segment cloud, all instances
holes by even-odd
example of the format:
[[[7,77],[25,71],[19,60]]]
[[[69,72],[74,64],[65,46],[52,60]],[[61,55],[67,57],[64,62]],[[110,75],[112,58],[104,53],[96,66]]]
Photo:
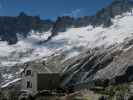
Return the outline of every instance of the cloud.
[[[79,12],[80,14],[82,10],[80,9],[76,9],[72,11],[71,14],[76,17],[77,15],[78,17]]]
[[[68,13],[62,14],[65,16],[70,16],[77,17],[81,15],[82,15],[83,9],[78,9],[80,8],[76,9],[75,9]]]

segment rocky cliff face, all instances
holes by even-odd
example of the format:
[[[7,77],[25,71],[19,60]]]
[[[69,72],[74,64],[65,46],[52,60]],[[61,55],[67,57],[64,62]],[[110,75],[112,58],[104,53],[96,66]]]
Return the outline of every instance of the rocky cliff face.
[[[129,42],[128,40],[128,43],[121,45],[121,46],[119,45],[105,49],[102,48],[90,50],[76,57],[71,59],[71,63],[68,63],[67,65],[67,69],[65,70],[64,77],[65,81],[64,82],[65,85],[79,85],[93,83],[92,85],[99,86],[107,86],[113,84],[118,84],[125,83],[133,81],[132,67],[133,63],[132,61],[133,57],[132,50],[133,50],[132,45],[128,45]]]
[[[6,16],[0,17],[0,37],[2,41],[6,41],[10,44],[15,44],[18,40],[18,36],[16,35],[20,35],[24,37],[27,37],[28,33],[33,30],[36,31],[42,32],[44,31],[48,31],[51,27],[52,29],[52,26],[53,22],[49,20],[42,20],[37,16],[32,16],[26,15],[26,14],[22,12],[22,13],[19,14],[21,15],[14,17],[10,17]]]
[[[100,26],[98,25],[103,25],[104,27],[108,27],[112,25],[113,24],[111,20],[113,18],[118,15],[120,15],[125,12],[129,11],[132,12],[133,2],[132,0],[113,0],[112,4],[102,9],[95,14],[97,15],[92,16],[88,16],[76,18],[73,18],[69,16],[58,17],[56,21],[55,22],[50,20],[42,20],[37,16],[32,16],[26,15],[26,14],[22,12],[19,16],[15,17],[7,17],[9,16],[0,17],[0,36],[2,41],[6,41],[10,44],[15,44],[18,40],[17,34],[18,34],[26,38],[30,31],[34,30],[35,31],[41,32],[45,32],[51,29],[52,34],[49,38],[48,40],[52,38],[53,36],[57,35],[57,33],[66,31],[68,28],[75,27],[82,27],[86,26],[91,25],[95,27]]]

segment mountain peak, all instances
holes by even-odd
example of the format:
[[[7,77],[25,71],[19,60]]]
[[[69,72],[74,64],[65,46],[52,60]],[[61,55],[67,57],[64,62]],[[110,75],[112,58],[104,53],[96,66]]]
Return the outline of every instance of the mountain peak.
[[[133,3],[133,0],[113,0],[112,4],[113,2],[113,4],[116,3],[126,4]]]

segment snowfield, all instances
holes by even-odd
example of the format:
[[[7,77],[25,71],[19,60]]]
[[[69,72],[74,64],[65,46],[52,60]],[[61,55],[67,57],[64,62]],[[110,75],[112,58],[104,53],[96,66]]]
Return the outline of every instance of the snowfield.
[[[48,40],[47,39],[51,34],[51,32],[50,31],[43,33],[39,33],[31,31],[28,37],[24,39],[21,36],[17,35],[19,36],[19,40],[17,43],[17,44],[12,45],[8,45],[7,42],[0,42],[0,69],[3,67],[9,67],[19,63],[23,63],[29,61],[35,60],[37,59],[44,58],[51,55],[55,53],[59,54],[57,53],[65,52],[67,56],[66,60],[67,59],[77,55],[82,51],[89,48],[103,47],[106,48],[112,45],[123,43],[126,39],[131,38],[133,38],[133,14],[131,13],[125,13],[125,14],[115,17],[117,18],[112,19],[113,23],[113,25],[107,28],[103,28],[102,25],[98,27],[93,28],[95,27],[90,26],[78,28],[71,28],[66,30],[68,31],[58,33],[58,35],[54,37],[49,41],[47,43],[43,43],[39,44],[40,41]]]
[[[3,88],[4,88],[17,82],[21,80],[21,78],[18,78],[5,84],[0,87]]]
[[[133,36],[133,15],[129,13],[127,13],[120,16],[118,16],[114,19],[112,19],[113,23],[114,23],[111,27],[107,28],[104,28],[101,26],[93,28],[92,26],[83,27],[79,28],[71,28],[69,29],[65,32],[58,33],[58,35],[52,38],[53,39],[47,42],[48,43],[38,44],[41,41],[47,40],[47,39],[51,34],[51,32],[50,31],[43,33],[39,33],[32,31],[30,32],[28,37],[25,39],[18,35],[19,37],[19,41],[14,45],[8,45],[7,42],[0,42],[0,67],[7,66],[11,66],[18,63],[22,63],[33,60],[38,59],[44,57],[46,57],[50,55],[58,52],[65,51],[67,52],[69,57],[67,58],[72,57],[77,55],[85,48],[94,48],[103,46],[105,48],[111,45],[122,43],[125,39],[130,38]]]

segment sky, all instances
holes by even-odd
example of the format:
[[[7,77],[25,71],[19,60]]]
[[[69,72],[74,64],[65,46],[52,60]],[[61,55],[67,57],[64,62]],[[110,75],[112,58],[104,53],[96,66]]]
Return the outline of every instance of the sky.
[[[19,14],[21,12],[25,12],[30,15],[35,15],[39,16],[43,19],[55,19],[59,16],[62,16],[67,15],[76,17],[88,15],[94,15],[97,11],[106,6],[112,2],[112,0],[0,0],[0,16],[15,16]]]

